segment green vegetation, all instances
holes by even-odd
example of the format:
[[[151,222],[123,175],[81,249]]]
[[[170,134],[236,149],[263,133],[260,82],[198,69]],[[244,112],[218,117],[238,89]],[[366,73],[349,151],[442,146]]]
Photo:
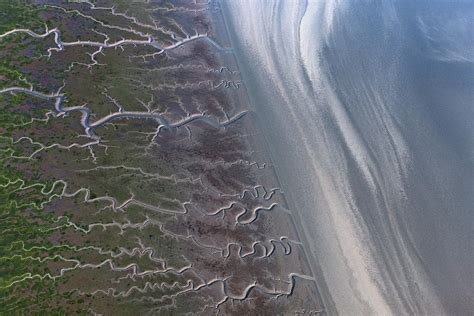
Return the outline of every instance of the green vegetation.
[[[170,285],[152,290],[150,295],[160,296],[173,294],[188,283],[186,278],[174,273],[152,273],[145,279],[134,279],[129,276],[133,269],[114,271],[107,262],[112,259],[115,267],[136,266],[139,272],[165,269],[165,265],[151,258],[151,254],[132,251],[141,247],[140,243],[161,246],[155,255],[164,258],[169,257],[166,263],[179,269],[188,264],[176,250],[182,248],[179,241],[162,234],[157,223],[167,222],[171,217],[137,208],[131,215],[111,209],[110,201],[86,202],[86,188],[91,189],[89,199],[99,199],[105,196],[114,196],[120,203],[130,197],[130,189],[139,192],[138,197],[165,208],[176,208],[177,186],[155,179],[147,180],[124,169],[83,173],[73,171],[96,167],[91,158],[91,148],[67,148],[52,147],[32,155],[40,148],[54,144],[71,144],[85,141],[76,136],[83,131],[77,113],[61,119],[46,119],[46,114],[52,110],[52,102],[36,99],[21,93],[0,94],[0,316],[11,313],[45,315],[90,314],[91,309],[115,315],[137,312],[143,307],[122,296],[133,286],[141,289],[149,282]],[[48,42],[31,38],[24,34],[12,34],[0,40],[0,88],[19,86],[44,91],[49,84],[64,80],[68,105],[90,103],[89,107],[98,115],[109,113],[113,107],[102,93],[105,88],[121,102],[142,108],[136,101],[137,97],[144,98],[144,89],[133,87],[124,72],[128,59],[119,49],[108,53],[108,65],[93,72],[84,66],[79,66],[66,73],[72,62],[88,56],[83,48],[71,49],[52,63],[45,58],[37,59],[47,48]],[[46,21],[40,15],[46,11],[44,7],[31,5],[28,1],[12,1],[0,0],[0,34],[16,28],[27,28],[39,33],[44,32]],[[131,163],[138,141],[114,140],[124,148],[123,153],[110,151],[115,155],[105,155],[102,147],[93,148],[98,163],[109,164]],[[141,223],[151,218],[158,222],[146,227],[122,228],[114,224],[134,222]],[[112,286],[120,295],[116,297],[103,294],[91,294],[98,290],[107,292]],[[114,137],[115,130],[104,132],[104,137]],[[133,290],[131,297],[139,298],[141,293]],[[64,191],[77,193],[67,197],[63,195]],[[146,138],[142,138],[140,145],[146,146]],[[170,304],[171,300],[164,299],[163,304]],[[146,159],[134,161],[142,164]]]
[[[46,274],[51,273],[42,263],[48,260],[53,260],[58,258],[47,253],[46,249],[51,249],[52,245],[48,240],[49,230],[54,224],[54,216],[45,212],[43,206],[58,194],[58,186],[52,183],[43,183],[35,181],[17,169],[13,168],[11,155],[16,153],[17,149],[10,137],[18,125],[22,125],[31,120],[30,115],[12,112],[11,108],[22,103],[23,97],[4,97],[0,102],[0,127],[2,134],[0,141],[0,258],[0,314],[5,314],[9,311],[28,311],[32,306],[45,304],[55,296],[54,289],[51,285],[54,280],[48,278]],[[62,308],[48,309],[52,313],[62,313]]]
[[[19,28],[28,28],[34,30],[45,26],[45,21],[43,21],[38,17],[38,13],[41,9],[30,4],[30,1],[24,0],[0,0],[0,35],[12,29]]]

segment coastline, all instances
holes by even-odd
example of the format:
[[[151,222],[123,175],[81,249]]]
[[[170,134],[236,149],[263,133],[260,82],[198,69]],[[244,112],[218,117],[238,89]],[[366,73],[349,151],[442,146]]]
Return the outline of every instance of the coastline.
[[[246,104],[249,108],[254,124],[250,124],[249,128],[254,128],[261,137],[261,141],[255,137],[251,138],[250,148],[255,148],[262,152],[262,160],[270,162],[273,171],[272,176],[282,190],[282,203],[291,213],[289,217],[291,225],[296,233],[298,240],[301,241],[304,254],[304,260],[312,275],[315,279],[314,283],[315,287],[314,295],[313,299],[321,302],[321,309],[317,311],[305,311],[312,315],[338,315],[331,297],[318,262],[313,256],[312,252],[308,249],[309,239],[307,235],[302,229],[302,219],[299,213],[294,211],[294,204],[287,192],[291,191],[289,187],[282,181],[278,174],[279,166],[274,163],[274,158],[275,152],[270,149],[272,145],[268,137],[268,133],[272,133],[270,128],[265,129],[261,117],[262,114],[256,106],[256,101],[251,95],[247,86],[248,73],[242,64],[242,60],[236,50],[236,39],[231,34],[227,20],[229,12],[224,0],[217,0],[218,5],[219,17],[214,14],[212,19],[215,24],[217,29],[222,31],[218,37],[221,41],[224,38],[232,48],[232,54],[224,54],[225,64],[230,63],[235,64],[236,67],[242,80],[241,98],[240,102]],[[279,223],[282,227],[286,227],[287,223]]]

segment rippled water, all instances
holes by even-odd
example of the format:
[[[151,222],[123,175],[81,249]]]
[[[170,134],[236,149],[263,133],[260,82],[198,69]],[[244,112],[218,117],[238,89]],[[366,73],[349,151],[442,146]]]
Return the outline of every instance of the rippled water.
[[[326,1],[228,0],[223,2],[240,65],[255,110],[265,131],[280,178],[293,210],[298,213],[301,229],[305,236],[324,300],[330,312],[351,315],[369,314],[468,315],[474,308],[474,221],[473,202],[474,114],[472,104],[474,97],[474,1],[389,2]]]

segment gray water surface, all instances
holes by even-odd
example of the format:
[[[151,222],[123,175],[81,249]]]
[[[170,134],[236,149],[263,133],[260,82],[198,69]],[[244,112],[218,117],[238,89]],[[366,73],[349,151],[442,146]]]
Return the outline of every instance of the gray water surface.
[[[298,214],[300,228],[305,237],[326,306],[330,314],[357,315],[472,315],[474,310],[474,192],[473,173],[474,151],[474,1],[399,1],[347,1],[223,0],[223,5],[239,63],[255,111],[265,132],[278,173],[293,212]]]

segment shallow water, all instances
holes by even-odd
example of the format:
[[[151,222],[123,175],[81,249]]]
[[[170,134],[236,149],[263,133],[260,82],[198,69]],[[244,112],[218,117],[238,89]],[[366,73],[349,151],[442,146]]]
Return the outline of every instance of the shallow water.
[[[473,140],[474,60],[473,56],[474,2],[393,3],[389,1],[378,3],[347,1],[284,1],[226,0],[223,4],[242,73],[255,111],[264,127],[281,182],[294,212],[298,213],[301,231],[305,237],[326,305],[330,313],[358,315],[365,314],[468,315],[474,308],[474,242],[473,183],[472,178],[474,151]]]

